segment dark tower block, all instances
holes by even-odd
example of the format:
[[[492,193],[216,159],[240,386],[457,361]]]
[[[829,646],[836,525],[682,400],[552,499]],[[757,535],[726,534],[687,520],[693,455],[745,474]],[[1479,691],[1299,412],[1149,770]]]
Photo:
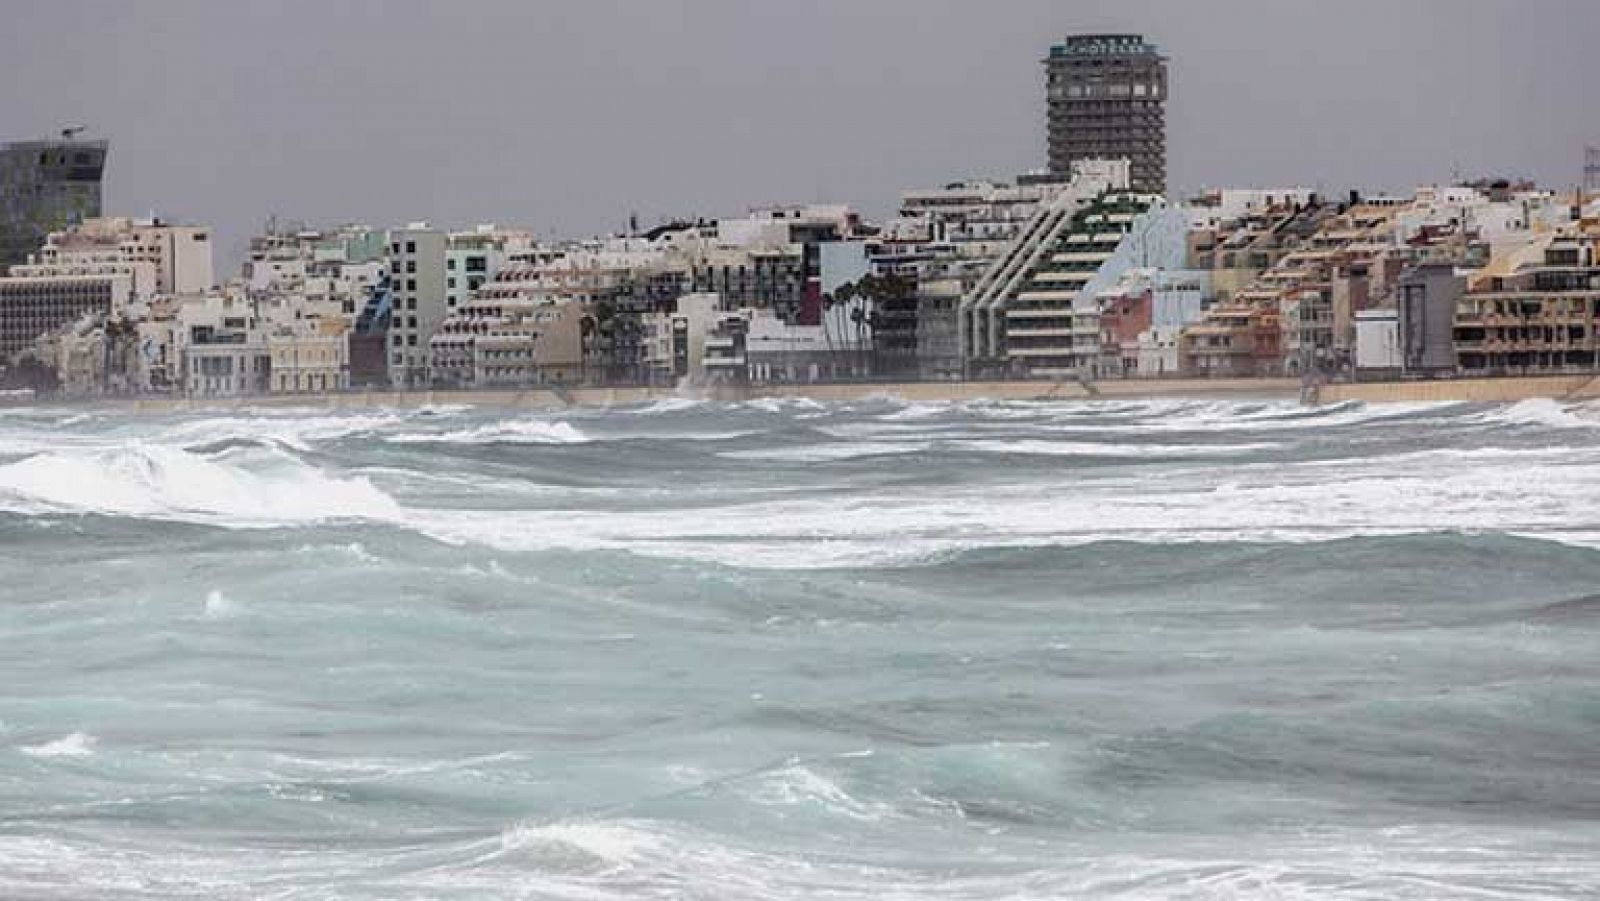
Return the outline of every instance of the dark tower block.
[[[71,129],[60,139],[0,144],[0,275],[6,275],[10,266],[26,262],[28,255],[37,252],[49,234],[101,215],[101,182],[109,144],[103,140],[78,140]]]
[[[1140,35],[1074,35],[1052,48],[1047,59],[1048,163],[1051,174],[1066,177],[1074,160],[1101,158],[1130,160],[1132,188],[1149,193],[1164,193],[1166,185],[1165,108],[1168,90],[1167,59]]]

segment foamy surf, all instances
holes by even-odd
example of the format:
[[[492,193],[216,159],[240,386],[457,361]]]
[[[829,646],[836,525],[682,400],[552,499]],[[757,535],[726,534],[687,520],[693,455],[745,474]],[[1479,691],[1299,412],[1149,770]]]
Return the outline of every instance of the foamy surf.
[[[65,736],[35,745],[26,745],[19,747],[20,752],[29,756],[42,759],[63,758],[81,758],[93,755],[98,741],[94,736],[83,732],[74,732]]]
[[[525,421],[511,420],[472,428],[441,432],[411,432],[387,435],[384,440],[398,444],[444,444],[483,445],[503,443],[510,444],[581,444],[591,440],[579,428],[565,422]]]
[[[136,444],[115,449],[41,453],[0,467],[0,507],[22,512],[48,510],[208,522],[223,525],[269,525],[313,522],[344,518],[398,519],[400,507],[365,480],[335,478],[286,454],[272,455],[253,468],[166,446]]]
[[[552,898],[1334,899],[1579,898],[1600,884],[1593,751],[1594,632],[1600,624],[1600,452],[1566,416],[1583,407],[1388,406],[1124,400],[931,404],[884,400],[848,404],[738,403],[532,415],[483,408],[438,415],[265,411],[165,416],[5,416],[0,437],[27,450],[0,460],[0,898]],[[565,423],[589,440],[507,432]]]

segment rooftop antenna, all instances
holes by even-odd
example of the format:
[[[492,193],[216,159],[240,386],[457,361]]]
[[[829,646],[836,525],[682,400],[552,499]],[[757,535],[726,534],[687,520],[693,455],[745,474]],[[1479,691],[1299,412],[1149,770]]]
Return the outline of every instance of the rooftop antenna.
[[[60,135],[62,139],[66,141],[71,141],[79,134],[86,130],[86,126],[71,126],[61,129]]]

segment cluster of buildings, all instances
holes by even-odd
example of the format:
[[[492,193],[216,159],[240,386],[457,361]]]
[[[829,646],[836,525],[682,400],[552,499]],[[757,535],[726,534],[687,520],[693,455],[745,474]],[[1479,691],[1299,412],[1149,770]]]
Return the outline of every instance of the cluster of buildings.
[[[1423,187],[1404,194],[1322,196],[1308,188],[1226,188],[1175,198],[1166,189],[1167,58],[1139,35],[1077,35],[1052,48],[1044,61],[1049,166],[1010,180],[971,180],[904,192],[894,215],[872,223],[847,205],[778,205],[720,219],[689,218],[580,242],[545,240],[525,229],[486,225],[455,231],[417,222],[392,227],[267,224],[237,271],[219,276],[208,228],[102,215],[99,192],[109,147],[67,131],[57,139],[0,145],[0,383],[74,395],[163,394],[194,397],[320,393],[372,388],[427,389],[641,384],[794,383],[849,380],[1074,379],[1294,376],[1324,380],[1600,370],[1600,203],[1582,191],[1562,194],[1507,180]]]

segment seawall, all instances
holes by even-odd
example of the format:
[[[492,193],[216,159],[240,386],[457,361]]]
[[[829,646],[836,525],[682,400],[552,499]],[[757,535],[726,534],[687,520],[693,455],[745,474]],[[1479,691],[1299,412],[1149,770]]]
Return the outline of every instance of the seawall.
[[[558,389],[346,392],[322,395],[276,395],[205,399],[151,398],[103,401],[97,403],[156,413],[197,409],[286,407],[335,409],[376,407],[409,408],[458,405],[532,409],[615,406],[686,397],[725,401],[740,401],[767,398],[807,398],[820,401],[851,401],[890,396],[909,401],[1022,400],[1175,397],[1254,397],[1266,399],[1291,399],[1299,397],[1299,381],[1288,379],[1191,380],[1132,380],[1084,384],[1074,381],[906,382],[770,385],[720,385],[687,392],[665,387],[581,388]]]
[[[1574,400],[1600,398],[1600,374],[1450,379],[1420,381],[1328,384],[1320,387],[1318,401],[1324,403],[1359,401],[1371,403],[1448,401],[1471,402],[1510,402],[1539,398]]]
[[[78,402],[71,405],[107,406],[158,413],[200,409],[259,408],[410,408],[457,405],[530,409],[619,406],[682,397],[735,402],[764,398],[806,398],[821,401],[847,402],[883,397],[920,401],[1183,398],[1248,398],[1291,400],[1300,398],[1300,381],[1286,378],[1246,378],[1238,379],[1134,379],[1083,384],[1076,381],[895,382],[740,386],[723,385],[685,392],[666,387],[573,388],[563,389],[348,392],[322,395],[270,395],[233,398],[180,399],[176,398],[103,399]],[[1449,401],[1494,403],[1543,398],[1562,400],[1600,399],[1600,374],[1451,379],[1421,381],[1326,384],[1319,389],[1318,404],[1358,401],[1370,403]]]

